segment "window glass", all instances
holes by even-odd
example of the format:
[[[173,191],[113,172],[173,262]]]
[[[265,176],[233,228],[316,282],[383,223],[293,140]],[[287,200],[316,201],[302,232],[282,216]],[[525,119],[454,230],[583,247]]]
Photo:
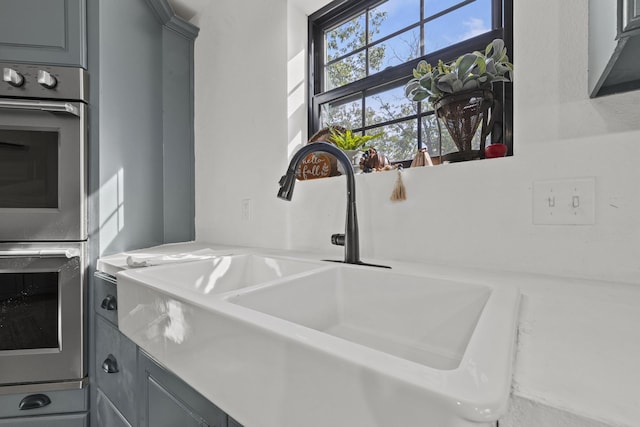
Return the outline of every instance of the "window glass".
[[[368,19],[369,25],[369,43],[373,42],[396,32],[420,21],[420,0],[389,0],[374,8],[369,11]]]
[[[410,101],[405,94],[405,84],[410,78],[419,57],[435,65],[439,59],[450,60],[465,52],[482,51],[493,38],[505,38],[512,33],[511,20],[512,0],[350,0],[346,2],[335,2],[335,8],[312,15],[311,38],[316,41],[315,46],[324,46],[324,51],[312,52],[314,66],[309,75],[315,86],[309,92],[312,109],[310,135],[326,126],[339,125],[359,133],[374,134],[382,131],[385,136],[370,143],[393,161],[409,163],[419,147],[426,147],[432,157],[457,152],[457,148],[443,124],[441,143],[437,124],[431,104]],[[510,100],[511,92],[502,84],[496,84],[493,91],[504,107],[493,129],[506,137],[499,139],[511,147],[511,125],[513,118]],[[480,128],[473,138],[472,149],[480,149]],[[510,51],[510,40],[506,40]]]
[[[444,11],[463,2],[459,0],[424,0],[424,17],[428,18],[436,14]]]
[[[414,28],[375,45],[369,49],[369,73],[370,75],[396,65],[402,64],[420,56],[420,32],[419,28]]]
[[[356,95],[324,104],[321,107],[321,115],[320,120],[322,128],[330,126],[340,126],[351,129],[360,128],[362,127],[362,100],[360,96]]]
[[[404,160],[413,158],[417,150],[417,120],[413,119],[406,121],[385,125],[367,130],[365,134],[370,135],[382,133],[382,137],[371,141],[370,145],[374,146],[378,152],[386,155],[391,162]]]
[[[326,50],[326,59],[328,62],[348,54],[364,46],[366,42],[365,31],[365,15],[364,13],[352,19],[331,30],[326,32],[325,36]]]
[[[365,125],[369,126],[406,117],[417,113],[417,103],[411,101],[405,96],[403,86],[397,86],[397,87],[367,96],[365,99],[366,110],[365,119]]]
[[[325,77],[326,79],[326,90],[330,90],[348,84],[366,77],[366,53],[362,51],[338,61],[327,65]]]
[[[491,16],[491,0],[476,0],[476,1],[424,24],[425,42],[425,53],[430,53],[490,31],[492,27]]]

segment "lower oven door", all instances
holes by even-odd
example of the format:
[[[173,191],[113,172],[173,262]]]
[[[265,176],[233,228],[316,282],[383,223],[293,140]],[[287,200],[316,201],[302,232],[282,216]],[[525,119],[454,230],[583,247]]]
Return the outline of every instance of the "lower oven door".
[[[86,373],[83,351],[84,309],[84,244],[74,244],[64,247],[0,244],[0,381],[1,385],[74,380],[83,378]]]
[[[80,102],[22,100],[0,98],[0,241],[78,241],[87,239],[85,215],[86,179],[85,127],[86,105]]]

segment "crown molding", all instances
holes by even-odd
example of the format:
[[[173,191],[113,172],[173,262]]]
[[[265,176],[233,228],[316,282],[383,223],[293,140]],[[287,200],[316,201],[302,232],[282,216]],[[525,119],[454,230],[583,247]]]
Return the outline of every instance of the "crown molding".
[[[168,0],[146,0],[147,3],[155,13],[160,23],[171,30],[175,31],[183,36],[192,40],[196,38],[199,32],[199,28],[175,14],[175,12]]]

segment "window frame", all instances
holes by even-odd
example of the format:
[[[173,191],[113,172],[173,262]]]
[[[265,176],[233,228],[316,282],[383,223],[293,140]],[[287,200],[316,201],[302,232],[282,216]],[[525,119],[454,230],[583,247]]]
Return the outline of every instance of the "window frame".
[[[491,0],[492,8],[492,29],[485,33],[396,66],[390,67],[374,74],[348,84],[322,92],[324,74],[324,35],[325,31],[347,21],[354,16],[383,2],[379,0],[335,0],[308,17],[308,133],[309,137],[319,130],[321,110],[321,105],[350,96],[360,94],[363,101],[363,115],[365,108],[364,101],[369,91],[401,81],[403,86],[412,76],[412,71],[422,59],[434,65],[440,58],[445,62],[453,61],[459,56],[474,50],[481,50],[495,38],[504,39],[511,63],[514,59],[513,44],[513,0]],[[508,156],[513,155],[513,95],[512,84],[498,83],[493,86],[494,93],[501,106],[487,145],[491,143],[500,141],[508,146]],[[433,110],[425,111],[420,101],[417,114],[386,122],[388,124],[413,119],[417,120],[417,135],[416,150],[424,147],[421,128],[421,118],[433,114]],[[434,15],[441,16],[458,7],[454,6]],[[403,163],[405,167],[410,165],[411,158],[392,163]],[[380,125],[367,125],[363,123],[365,131]],[[469,4],[476,0],[463,0],[459,3]],[[401,31],[385,36],[384,39],[390,38]]]

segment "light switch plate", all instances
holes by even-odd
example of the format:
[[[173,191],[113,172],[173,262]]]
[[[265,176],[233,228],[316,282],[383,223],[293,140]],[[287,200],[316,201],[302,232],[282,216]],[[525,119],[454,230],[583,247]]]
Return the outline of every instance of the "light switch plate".
[[[595,177],[548,181],[538,181],[533,183],[533,223],[537,225],[588,225],[595,224]]]

